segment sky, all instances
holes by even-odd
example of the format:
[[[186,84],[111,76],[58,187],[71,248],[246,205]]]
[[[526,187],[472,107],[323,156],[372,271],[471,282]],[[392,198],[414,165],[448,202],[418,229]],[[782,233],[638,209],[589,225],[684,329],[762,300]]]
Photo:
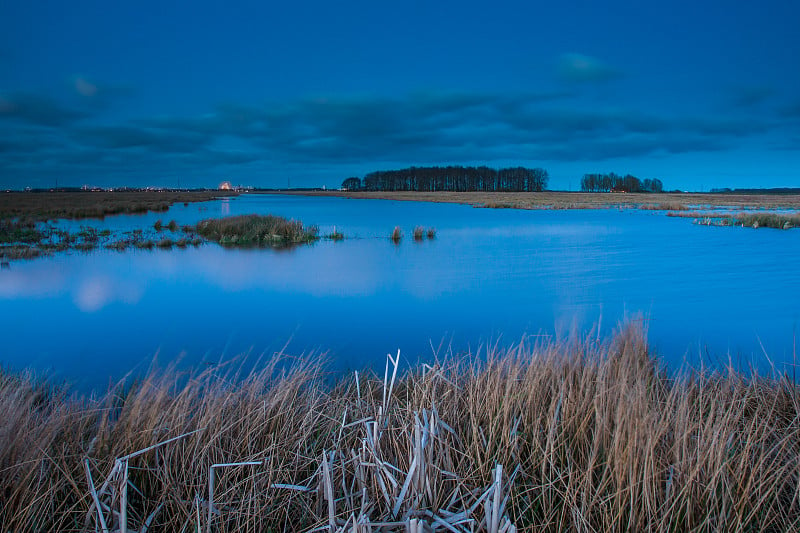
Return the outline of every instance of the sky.
[[[609,172],[661,179],[666,189],[705,191],[722,187],[800,187],[800,2],[794,0],[747,2],[696,0],[520,1],[298,1],[212,2],[208,1],[0,0],[0,188],[75,186],[120,186],[215,187],[222,181],[254,187],[338,187],[345,178],[379,170],[418,166],[469,165],[542,167],[550,173],[550,189],[576,190],[584,173]]]

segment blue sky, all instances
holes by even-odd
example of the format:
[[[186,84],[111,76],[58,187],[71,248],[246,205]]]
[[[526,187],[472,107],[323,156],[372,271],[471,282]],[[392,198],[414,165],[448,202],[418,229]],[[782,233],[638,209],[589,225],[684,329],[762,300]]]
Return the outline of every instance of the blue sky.
[[[756,2],[690,1],[438,2],[284,2],[56,1],[0,0],[0,187],[50,187],[54,185],[215,186],[222,180],[257,186],[338,186],[344,178],[380,169],[447,164],[543,167],[550,172],[552,189],[576,188],[583,173],[611,171],[661,179],[668,189],[708,190],[713,187],[800,186],[800,2],[775,0]]]

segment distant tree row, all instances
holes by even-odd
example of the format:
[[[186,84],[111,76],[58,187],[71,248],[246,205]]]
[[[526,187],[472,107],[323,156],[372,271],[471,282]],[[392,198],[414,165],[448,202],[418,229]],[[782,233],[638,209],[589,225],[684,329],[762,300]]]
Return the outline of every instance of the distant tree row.
[[[581,190],[585,192],[648,192],[659,193],[663,191],[663,183],[658,179],[647,179],[643,180],[631,175],[620,176],[613,173],[607,174],[585,174],[581,181]]]
[[[425,192],[442,191],[477,191],[536,192],[543,191],[547,186],[549,177],[547,171],[540,168],[531,169],[520,167],[499,169],[493,169],[485,166],[477,167],[447,166],[449,167],[412,167],[400,170],[378,171],[367,174],[362,181],[359,177],[350,177],[343,181],[342,188],[349,190],[384,191],[421,191]]]

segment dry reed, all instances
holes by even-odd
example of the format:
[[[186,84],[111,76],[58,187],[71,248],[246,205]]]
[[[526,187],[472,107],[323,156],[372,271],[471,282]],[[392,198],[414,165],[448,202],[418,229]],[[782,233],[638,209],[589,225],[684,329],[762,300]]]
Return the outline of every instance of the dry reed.
[[[496,348],[402,373],[398,371],[399,354],[389,357],[383,376],[356,374],[332,383],[315,358],[276,355],[243,376],[240,367],[215,367],[191,375],[155,369],[131,386],[118,385],[101,397],[75,397],[26,374],[0,374],[0,531],[299,531],[787,531],[800,529],[800,389],[791,379],[743,374],[732,369],[668,375],[649,352],[642,328],[633,324],[603,343],[594,335],[568,344],[524,342],[506,349]]]

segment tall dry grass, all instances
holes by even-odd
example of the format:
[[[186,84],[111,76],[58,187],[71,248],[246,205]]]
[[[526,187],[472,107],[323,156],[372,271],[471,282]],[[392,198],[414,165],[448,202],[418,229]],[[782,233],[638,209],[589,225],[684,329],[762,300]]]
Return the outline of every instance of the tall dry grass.
[[[642,328],[628,325],[605,343],[593,336],[568,344],[523,342],[400,373],[391,357],[384,375],[350,375],[333,382],[314,358],[271,357],[252,372],[214,367],[196,374],[154,370],[132,386],[115,386],[104,397],[72,397],[25,374],[1,374],[0,387],[0,523],[3,531],[90,531],[122,528],[153,531],[279,531],[284,530],[401,531],[787,531],[800,529],[800,391],[793,380],[746,375],[733,370],[668,375],[650,355]]]

